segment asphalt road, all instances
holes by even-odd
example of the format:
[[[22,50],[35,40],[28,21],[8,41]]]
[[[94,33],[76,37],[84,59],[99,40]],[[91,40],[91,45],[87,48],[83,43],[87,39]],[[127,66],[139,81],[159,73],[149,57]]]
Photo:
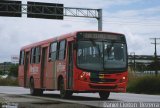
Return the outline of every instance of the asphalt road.
[[[104,101],[100,100],[98,93],[80,93],[78,94],[74,93],[71,99],[61,99],[58,91],[46,91],[43,96],[33,96],[29,95],[29,89],[27,89],[20,87],[2,86],[0,86],[0,97],[5,97],[5,99],[11,102],[34,102],[32,101],[39,102],[51,102],[55,101],[69,103],[85,105],[93,106],[98,107],[104,107],[104,104],[107,102],[160,102],[160,95],[152,95],[140,94],[122,93],[111,93],[109,99],[106,101]],[[13,98],[14,97],[16,98]]]

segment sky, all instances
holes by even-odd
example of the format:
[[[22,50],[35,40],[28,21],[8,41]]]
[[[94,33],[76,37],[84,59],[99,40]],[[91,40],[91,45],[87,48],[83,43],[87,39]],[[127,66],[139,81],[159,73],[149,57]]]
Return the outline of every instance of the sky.
[[[154,45],[150,43],[154,41],[150,39],[155,37],[160,38],[160,0],[28,0],[31,1],[43,2],[54,3],[62,3],[66,7],[92,8],[99,9],[103,9],[103,31],[123,33],[126,37],[128,46],[128,52],[129,54],[133,52],[137,55],[154,55]],[[11,61],[11,56],[15,55],[19,55],[20,49],[23,46],[46,39],[61,35],[67,33],[79,30],[97,30],[98,26],[97,19],[83,18],[64,17],[64,20],[40,19],[31,18],[27,18],[25,14],[22,15],[24,16],[19,18],[17,17],[0,17],[0,62],[7,62]],[[157,54],[160,55],[160,45],[157,45]],[[27,0],[21,0],[23,4],[27,4]],[[160,43],[160,39],[156,41]]]

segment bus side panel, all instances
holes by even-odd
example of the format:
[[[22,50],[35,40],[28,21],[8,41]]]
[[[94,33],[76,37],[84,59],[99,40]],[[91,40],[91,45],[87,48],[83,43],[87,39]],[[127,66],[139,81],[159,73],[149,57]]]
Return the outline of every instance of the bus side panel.
[[[29,69],[30,73],[29,71],[30,75],[29,75],[31,79],[32,76],[34,80],[34,84],[35,88],[41,88],[40,76],[41,70],[41,65],[39,64],[30,64]]]
[[[54,85],[54,81],[52,80],[54,80],[53,71],[53,64],[55,63],[51,62],[48,62],[47,65],[46,69],[47,67],[46,72],[46,88],[49,89],[55,89]]]
[[[23,65],[19,65],[18,73],[18,77],[19,85],[20,86],[24,87],[24,66]]]
[[[61,75],[63,78],[65,87],[66,89],[66,61],[64,60],[60,60],[56,62],[56,67],[57,65],[56,70],[57,80],[58,82],[58,79]]]

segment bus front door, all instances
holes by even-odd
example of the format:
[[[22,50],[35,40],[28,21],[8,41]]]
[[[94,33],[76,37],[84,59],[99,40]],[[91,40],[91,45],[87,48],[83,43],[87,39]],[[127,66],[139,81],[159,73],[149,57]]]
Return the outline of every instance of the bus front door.
[[[67,71],[67,89],[72,89],[73,81],[73,42],[69,42],[68,45],[68,58],[67,56],[68,60],[67,59],[68,63],[66,64],[68,64],[67,68],[68,66]]]

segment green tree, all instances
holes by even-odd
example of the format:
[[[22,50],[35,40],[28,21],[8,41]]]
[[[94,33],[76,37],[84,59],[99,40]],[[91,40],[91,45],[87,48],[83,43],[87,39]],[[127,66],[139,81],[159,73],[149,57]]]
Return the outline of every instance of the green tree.
[[[11,65],[10,69],[9,70],[9,76],[18,77],[18,65]]]
[[[0,75],[5,75],[5,72],[2,70],[0,70]]]
[[[0,75],[3,75],[2,70],[0,70]]]

